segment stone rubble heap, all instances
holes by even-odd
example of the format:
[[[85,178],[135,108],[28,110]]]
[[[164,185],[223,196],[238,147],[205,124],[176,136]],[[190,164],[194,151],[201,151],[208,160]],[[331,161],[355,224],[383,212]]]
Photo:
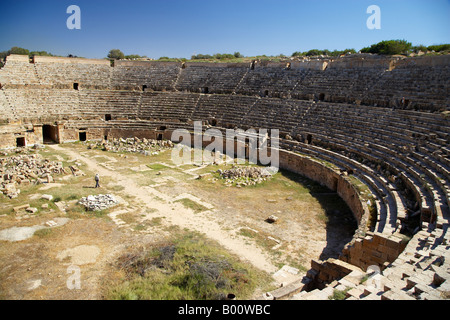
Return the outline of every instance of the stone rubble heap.
[[[110,194],[105,194],[107,195],[91,195],[87,197],[80,199],[78,203],[84,206],[85,206],[86,210],[89,211],[99,211],[107,209],[114,206],[118,204],[119,202],[114,196]]]
[[[24,186],[32,184],[48,183],[52,183],[55,175],[64,175],[80,169],[74,167],[69,170],[63,167],[62,162],[56,162],[44,159],[38,154],[23,154],[4,158],[0,158],[0,191],[11,199],[17,197],[21,191],[18,188],[19,185]]]
[[[220,169],[217,171],[222,179],[226,179],[225,184],[230,185],[234,184],[238,187],[254,185],[261,183],[270,179],[272,175],[270,173],[267,169],[259,167],[234,167],[224,171]]]
[[[108,140],[107,142],[106,140],[99,142],[95,143],[89,142],[87,147],[90,149],[96,148],[104,151],[119,152],[140,153],[146,155],[157,155],[164,150],[173,148],[174,144],[170,141],[157,140],[144,138],[142,139],[135,137],[124,139],[123,138]]]
[[[20,147],[4,149],[0,149],[0,156],[7,156],[20,154],[24,155],[33,154],[39,149],[45,149],[45,146],[43,145],[36,144],[31,147]]]

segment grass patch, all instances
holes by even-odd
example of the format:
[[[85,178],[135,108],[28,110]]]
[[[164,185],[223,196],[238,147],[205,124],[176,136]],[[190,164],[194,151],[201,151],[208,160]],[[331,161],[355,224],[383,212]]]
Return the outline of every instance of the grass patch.
[[[250,297],[259,283],[269,283],[270,279],[268,275],[250,267],[239,261],[237,257],[231,255],[216,243],[197,233],[183,232],[179,236],[171,240],[146,248],[138,248],[133,251],[129,251],[118,259],[116,266],[123,273],[123,278],[115,283],[109,283],[105,288],[104,298],[110,300],[215,300],[222,299],[231,292],[241,299],[245,299]]]
[[[135,226],[134,229],[136,231],[142,231],[147,229],[147,226],[144,224],[139,224]]]
[[[145,230],[149,227],[158,227],[162,225],[162,220],[165,218],[161,217],[155,217],[150,220],[146,220],[140,224],[135,227],[135,230]]]
[[[75,219],[85,218],[86,216],[86,211],[84,207],[80,205],[76,204],[77,205],[70,206],[70,207],[66,209],[66,214],[68,218],[76,220]]]
[[[84,206],[77,203],[71,205],[67,208],[66,209],[66,213],[67,217],[71,219],[92,218],[100,218],[108,220],[111,220],[108,214],[123,207],[124,206],[120,204],[103,210],[93,211],[88,211]]]
[[[108,190],[115,192],[119,192],[125,190],[125,187],[121,185],[114,185],[112,186],[108,186]]]
[[[349,287],[344,290],[340,290],[334,289],[333,294],[327,298],[330,300],[345,300],[347,293],[347,292],[352,289]]]
[[[49,236],[53,234],[53,230],[49,228],[45,228],[43,229],[42,229],[35,231],[34,236],[37,236],[39,238],[44,238]]]
[[[117,216],[119,218],[125,222],[125,223],[130,224],[135,223],[137,220],[137,218],[135,214],[133,213],[128,212],[128,213],[121,214]]]
[[[168,169],[170,168],[162,164],[156,163],[152,164],[149,164],[146,166],[153,170],[159,171],[167,169]]]
[[[183,198],[174,202],[178,202],[184,205],[185,207],[190,209],[197,213],[208,210],[207,208],[190,199],[186,198]]]
[[[257,231],[252,229],[246,228],[241,228],[237,234],[254,240],[259,246],[267,250],[271,250],[278,243],[271,239],[269,239],[269,235],[262,231],[258,230]]]

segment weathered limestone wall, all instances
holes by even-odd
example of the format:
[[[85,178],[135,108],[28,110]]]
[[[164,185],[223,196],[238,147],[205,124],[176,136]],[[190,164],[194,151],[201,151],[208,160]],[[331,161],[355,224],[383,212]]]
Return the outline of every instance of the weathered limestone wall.
[[[337,191],[338,185],[339,175],[332,170],[325,167],[317,162],[307,158],[285,150],[280,150],[280,167],[285,169],[305,176],[313,180],[318,181],[323,185],[329,188],[330,190]]]
[[[180,66],[183,64],[180,62],[172,62],[152,61],[134,61],[120,60],[116,60],[118,61],[114,61],[114,67],[145,67],[158,66],[156,67],[165,66]]]
[[[358,234],[364,234],[366,230],[369,217],[369,210],[366,202],[363,201],[359,196],[359,192],[352,183],[347,180],[341,175],[338,180],[337,191],[338,195],[343,199],[352,211],[357,221],[359,226],[358,230]]]
[[[33,59],[33,63],[49,63],[70,64],[84,64],[101,65],[110,66],[110,60],[104,59],[96,59],[76,58],[56,57],[38,56],[34,56]]]
[[[318,70],[322,71],[326,69],[329,65],[329,61],[319,60],[311,60],[313,61],[308,61],[292,62],[291,65],[291,69],[301,69]]]
[[[104,130],[104,135],[108,137],[108,139],[117,138],[132,138],[136,137],[140,139],[146,138],[147,139],[154,139],[154,140],[158,139],[158,136],[164,140],[170,140],[170,132],[166,131],[152,130],[141,130],[121,129],[113,128]]]
[[[218,69],[229,68],[248,68],[250,64],[246,63],[218,63],[198,62],[186,62],[185,65],[186,68],[191,67],[201,67]]]
[[[29,62],[29,59],[28,55],[22,55],[12,54],[6,57],[6,59],[7,62],[13,61],[24,62]]]
[[[17,143],[17,138],[25,138],[25,142],[26,146],[30,146],[36,144],[42,144],[42,126],[24,125],[10,125],[0,129],[0,148],[8,148],[15,147]]]
[[[325,70],[329,62],[329,60],[320,59],[322,60],[317,59],[317,60],[302,61],[280,62],[262,61],[255,64],[255,69],[262,68],[270,68],[274,69],[283,70],[290,64],[290,69],[293,70],[297,69],[300,70],[308,69],[311,70],[318,70],[322,71]]]
[[[305,289],[308,290],[319,288],[317,289],[322,289],[328,284],[338,279],[340,279],[348,275],[353,271],[360,271],[359,268],[340,260],[330,258],[326,262],[314,260],[311,261],[311,268],[308,272],[307,276],[312,280]]]
[[[337,192],[340,197],[344,200],[351,210],[359,225],[358,234],[365,232],[369,212],[367,206],[359,197],[358,192],[351,182],[350,182],[337,172],[316,161],[289,151],[280,150],[280,167],[290,171],[307,177],[324,185],[333,191]]]
[[[373,265],[378,266],[382,271],[386,266],[386,265],[396,260],[400,253],[405,249],[407,242],[400,238],[394,235],[388,236],[384,234],[372,233],[368,232],[366,237],[356,239],[353,244],[350,245],[344,249],[340,258],[344,261],[359,267],[364,270]]]
[[[450,55],[440,55],[436,56],[423,56],[397,60],[393,63],[395,68],[401,68],[424,67],[445,67],[450,65]]]
[[[98,140],[120,138],[135,138],[144,139],[142,138],[151,139],[155,139],[171,140],[171,131],[166,130],[146,129],[137,129],[108,127],[78,126],[69,125],[65,124],[60,126],[60,131],[61,143],[79,141],[79,132],[86,132],[86,140]]]
[[[86,140],[100,140],[104,138],[104,135],[105,129],[101,128],[95,128],[89,127],[76,129],[72,128],[68,128],[64,126],[61,126],[59,133],[60,139],[60,143],[78,141],[80,140],[80,135],[78,134],[85,132],[86,134]]]
[[[382,69],[386,70],[390,68],[392,62],[400,59],[389,56],[385,56],[371,55],[363,54],[365,55],[352,55],[340,58],[333,61],[328,64],[327,69],[354,69],[358,68],[373,69]]]
[[[183,63],[179,62],[171,62],[149,61],[129,61],[119,60],[114,62],[114,67],[149,67],[153,66],[160,67],[165,67],[174,66],[181,67]],[[185,68],[194,67],[201,67],[215,69],[240,68],[247,69],[252,65],[248,63],[221,63],[199,62],[186,62],[184,65]],[[295,61],[289,62],[291,66],[291,69],[301,69],[324,70],[328,64],[328,60],[312,60],[310,61]],[[282,70],[287,67],[287,62],[278,62],[262,61],[255,64],[255,68],[273,68]]]

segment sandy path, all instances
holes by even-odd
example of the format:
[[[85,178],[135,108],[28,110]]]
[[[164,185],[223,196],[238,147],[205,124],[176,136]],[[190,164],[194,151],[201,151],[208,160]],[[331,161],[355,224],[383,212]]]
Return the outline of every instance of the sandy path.
[[[258,247],[250,243],[244,238],[238,236],[231,230],[227,231],[213,215],[210,211],[194,214],[191,210],[187,209],[181,204],[172,202],[166,196],[155,189],[147,186],[143,187],[136,184],[133,179],[112,170],[110,170],[100,165],[92,158],[88,158],[82,155],[77,151],[64,148],[57,145],[48,146],[58,152],[64,153],[74,159],[78,159],[86,164],[91,171],[98,173],[104,177],[109,177],[119,185],[126,187],[121,193],[125,193],[136,198],[150,210],[151,214],[147,214],[148,218],[157,217],[165,217],[165,220],[174,225],[203,233],[208,237],[217,241],[225,248],[239,256],[261,270],[265,271],[272,274],[279,269],[271,263],[269,256]]]

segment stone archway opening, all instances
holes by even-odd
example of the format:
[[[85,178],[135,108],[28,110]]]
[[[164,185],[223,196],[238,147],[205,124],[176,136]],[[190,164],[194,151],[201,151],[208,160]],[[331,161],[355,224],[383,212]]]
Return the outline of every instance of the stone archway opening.
[[[53,125],[43,125],[42,129],[43,143],[46,144],[50,144],[59,143],[58,132],[58,127]]]

